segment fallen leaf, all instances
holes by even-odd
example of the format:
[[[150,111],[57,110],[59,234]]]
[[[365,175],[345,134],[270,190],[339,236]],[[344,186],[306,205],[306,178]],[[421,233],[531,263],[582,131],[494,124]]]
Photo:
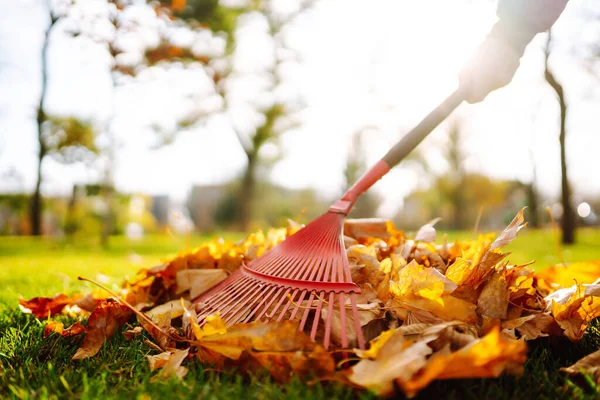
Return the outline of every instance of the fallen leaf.
[[[177,272],[176,277],[176,286],[175,293],[180,294],[189,290],[190,294],[190,298],[194,299],[196,298],[223,280],[227,278],[227,273],[221,269],[188,269]]]
[[[117,331],[128,320],[132,313],[126,306],[122,305],[117,301],[113,299],[105,299],[100,302],[89,317],[87,326],[85,339],[73,357],[74,360],[88,358],[94,356],[100,349],[106,340],[110,339]]]
[[[169,337],[169,333],[171,330],[171,318],[170,313],[166,312],[168,313],[159,314],[157,319],[153,319],[157,327],[150,324],[145,321],[141,321],[142,326],[152,337],[157,345],[163,350],[173,347],[172,339]]]
[[[432,353],[432,349],[425,342],[414,342],[404,339],[402,332],[393,330],[393,334],[385,333],[378,339],[385,342],[379,347],[375,341],[377,348],[375,359],[363,359],[353,366],[347,374],[347,379],[354,384],[370,390],[379,395],[390,395],[394,389],[393,381],[409,381],[415,373],[421,369],[426,363],[426,357]]]
[[[141,335],[143,332],[143,328],[140,326],[138,326],[128,330],[122,332],[123,336],[129,341],[136,337]]]
[[[442,294],[451,294],[458,286],[434,268],[426,268],[419,264],[413,260],[406,266],[399,271],[397,282],[390,283],[390,293],[401,300],[416,298],[421,298],[430,300],[443,306]]]
[[[21,310],[25,313],[30,313],[39,318],[47,318],[55,315],[61,312],[64,307],[72,302],[72,299],[61,293],[51,298],[37,297],[28,300],[20,299],[19,303]]]
[[[169,356],[167,360],[163,364],[163,359],[161,358],[158,363],[155,363],[155,369],[160,368],[159,373],[152,379],[159,380],[167,380],[175,377],[181,380],[184,378],[188,371],[186,367],[180,365],[185,359],[188,355],[189,351],[189,348],[184,350],[176,350],[169,352]]]
[[[523,340],[510,340],[503,337],[497,326],[484,337],[475,341],[456,352],[451,352],[448,348],[433,355],[422,370],[411,379],[398,379],[397,382],[408,396],[412,396],[436,379],[478,378],[497,377],[504,371],[515,374],[522,373],[522,365],[526,359],[527,346]]]
[[[189,308],[191,302],[187,300],[183,300],[183,306],[180,299],[176,299],[165,303],[158,306],[144,313],[156,322],[162,317],[167,314],[169,314],[171,319],[178,318],[184,314],[184,305]]]
[[[540,278],[563,287],[569,287],[575,284],[592,284],[600,275],[600,260],[595,261],[577,262],[566,266],[559,265],[543,269],[536,274]]]
[[[600,278],[592,284],[578,284],[568,288],[562,289],[550,294],[544,299],[548,305],[547,309],[551,310],[552,315],[560,327],[564,330],[564,334],[572,341],[579,341],[583,336],[587,327],[592,320],[600,315]]]
[[[62,333],[64,329],[64,324],[60,322],[54,321],[48,321],[44,328],[44,332],[43,334],[44,338],[47,338],[50,334],[55,333],[62,334]]]
[[[491,245],[490,250],[494,250],[506,246],[517,237],[518,232],[522,229],[527,225],[524,220],[524,208],[519,211],[519,212],[514,218],[511,222]]]
[[[344,222],[344,235],[357,240],[374,238],[387,239],[391,236],[388,230],[388,220],[377,218],[364,218],[362,219],[346,219]]]
[[[361,328],[380,316],[381,308],[378,302],[368,304],[357,304],[359,323]],[[332,342],[339,346],[342,346],[342,322],[340,309],[336,307],[333,310],[331,318],[331,338]],[[345,330],[348,343],[346,347],[352,347],[357,345],[357,338],[354,318],[350,309],[346,309],[346,328]],[[321,309],[321,316],[323,321],[325,321],[329,318],[327,306]]]
[[[600,385],[600,350],[597,351],[586,356],[578,361],[574,364],[568,367],[564,367],[559,370],[567,374],[572,377],[575,377],[584,374],[589,375],[594,381],[598,385]]]
[[[146,355],[146,357],[148,361],[149,367],[151,372],[155,371],[155,370],[163,367],[167,362],[170,358],[171,354],[170,350],[156,355]]]
[[[507,289],[507,282],[503,270],[497,270],[492,276],[485,285],[477,301],[477,311],[480,315],[493,318],[504,319],[507,317],[508,304],[509,298],[509,293]]]
[[[533,340],[539,337],[549,336],[549,334],[560,335],[561,331],[554,318],[547,313],[538,313],[533,315],[521,324],[515,327],[516,329],[524,340]]]
[[[436,223],[442,219],[440,218],[435,218],[435,219],[422,226],[418,231],[414,239],[415,241],[430,242],[434,242],[437,237],[437,233],[434,227]]]

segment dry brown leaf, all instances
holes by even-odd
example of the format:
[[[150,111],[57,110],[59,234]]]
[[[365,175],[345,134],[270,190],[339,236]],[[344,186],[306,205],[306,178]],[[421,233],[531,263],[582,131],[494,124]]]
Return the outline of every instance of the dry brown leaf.
[[[61,293],[51,298],[36,297],[29,300],[19,299],[19,305],[21,310],[25,313],[30,313],[39,318],[47,318],[55,315],[61,312],[64,307],[74,301],[66,295]]]
[[[183,379],[187,373],[188,369],[180,364],[185,360],[189,352],[189,348],[184,350],[175,350],[170,353],[168,358],[164,364],[160,362],[161,366],[156,366],[156,368],[161,368],[160,371],[153,379],[160,380],[167,380],[175,377],[179,379]]]
[[[564,331],[564,333],[571,341],[577,341],[582,338],[588,325],[592,320],[600,315],[600,282],[599,278],[594,284],[586,285],[575,285],[570,288],[561,289],[547,296],[545,300],[555,320]]]
[[[157,321],[161,318],[168,314],[172,320],[183,315],[184,311],[184,306],[188,308],[191,304],[191,302],[187,300],[183,300],[183,305],[181,299],[175,299],[177,300],[172,300],[153,308],[145,313],[148,317],[155,321]]]
[[[477,301],[477,311],[480,315],[493,318],[504,319],[507,317],[508,304],[509,298],[509,293],[507,289],[507,282],[503,270],[497,270],[492,276],[485,285]]]
[[[123,336],[129,341],[138,336],[139,336],[143,333],[143,329],[141,326],[137,326],[132,329],[127,330],[122,332]]]
[[[378,350],[374,359],[363,359],[351,368],[347,373],[347,379],[354,384],[368,389],[379,395],[388,395],[392,393],[394,389],[393,381],[409,381],[413,376],[417,372],[426,364],[426,357],[432,353],[431,348],[424,342],[419,342],[415,343],[405,339],[401,331],[394,331],[391,334],[384,332],[385,341]]]
[[[449,295],[444,295],[439,299],[442,303],[423,298],[419,299],[412,299],[402,300],[395,298],[392,301],[392,306],[409,310],[413,309],[427,311],[436,317],[446,321],[456,320],[473,324],[477,324],[478,317],[475,311],[476,305],[454,297]],[[403,315],[397,311],[400,310],[394,309],[401,320]]]
[[[381,316],[382,312],[379,303],[376,302],[368,304],[357,304],[360,327],[367,325],[370,322]],[[336,306],[332,313],[331,320],[331,339],[335,344],[341,346],[342,328],[341,311]],[[354,318],[350,308],[345,309],[346,315],[346,334],[348,341],[348,347],[353,347],[357,345],[357,338]],[[321,316],[323,321],[328,320],[328,310],[326,306],[321,309]]]
[[[49,321],[44,328],[44,338],[47,338],[50,334],[55,332],[59,334],[63,337],[70,337],[79,335],[85,332],[85,327],[78,321],[73,324],[68,328],[64,329],[64,325],[62,323],[55,321]]]
[[[344,235],[357,240],[374,238],[387,239],[391,236],[388,230],[388,220],[376,218],[366,218],[364,219],[346,219],[344,222]]]
[[[584,374],[589,375],[593,379],[596,384],[600,385],[600,350],[597,351],[586,356],[578,361],[574,364],[568,367],[561,368],[560,371],[567,373],[569,376],[574,377]]]
[[[171,353],[170,351],[166,351],[156,355],[147,355],[146,357],[148,361],[150,370],[151,372],[155,371],[155,370],[163,367],[167,362],[170,359]]]
[[[514,218],[511,222],[491,245],[490,250],[494,250],[503,247],[507,245],[516,238],[519,231],[528,225],[525,223],[523,214],[525,209],[523,207],[519,212]]]
[[[236,360],[240,358],[241,354],[245,351],[259,351],[282,352],[304,351],[315,349],[318,345],[302,332],[298,331],[298,323],[291,321],[286,321],[279,323],[270,323],[258,322],[239,324],[228,327],[225,333],[218,333],[202,337],[199,341],[192,342],[199,347],[211,350],[228,358]]]
[[[501,335],[500,331],[497,327],[484,337],[475,341],[453,354],[448,348],[433,355],[428,361],[424,369],[410,379],[397,379],[398,383],[408,396],[412,396],[425,387],[432,381],[436,379],[476,378],[497,377],[504,371],[511,373],[521,373],[523,364],[526,359],[527,346],[523,340],[509,340]]]
[[[171,329],[171,317],[169,312],[157,315],[159,316],[154,320],[159,329],[145,321],[140,321],[143,327],[152,337],[157,345],[164,351],[172,347],[174,347],[171,339],[168,334]]]
[[[190,298],[194,299],[196,298],[222,281],[228,276],[224,269],[189,269],[177,272],[176,277],[176,286],[175,293],[180,294],[189,290],[190,294]]]
[[[323,379],[333,375],[336,367],[335,362],[330,353],[319,346],[310,351],[272,352],[251,352],[250,357],[258,362],[263,368],[267,369],[273,378],[280,382],[286,382],[295,377],[313,374]]]
[[[87,326],[85,339],[73,357],[74,360],[88,358],[94,356],[100,349],[106,340],[110,339],[117,331],[128,320],[132,313],[127,307],[122,305],[114,299],[105,299],[100,302],[89,317]]]
[[[532,315],[532,317],[516,327],[516,329],[524,340],[533,340],[539,337],[549,336],[549,334],[560,335],[561,331],[553,317],[547,313],[538,313]]]

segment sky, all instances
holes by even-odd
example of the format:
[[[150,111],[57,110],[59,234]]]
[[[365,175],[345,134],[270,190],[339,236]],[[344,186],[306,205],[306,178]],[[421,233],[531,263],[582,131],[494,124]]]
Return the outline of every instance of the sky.
[[[287,67],[283,83],[286,91],[301,96],[306,107],[298,114],[302,125],[284,134],[282,139],[283,159],[272,168],[270,179],[291,188],[313,187],[325,197],[337,196],[344,188],[343,170],[352,134],[365,126],[373,126],[363,149],[369,163],[374,164],[396,141],[457,86],[457,74],[496,20],[494,1],[444,0],[405,1],[389,0],[317,0],[313,8],[297,19],[287,30],[288,44],[299,54],[300,62]],[[180,133],[172,145],[154,149],[153,125],[172,133],[176,121],[202,102],[206,109],[219,109],[220,103],[202,67],[149,68],[133,81],[124,81],[113,94],[109,72],[110,60],[96,42],[68,38],[59,28],[51,38],[47,109],[51,113],[94,119],[101,127],[109,123],[119,144],[116,156],[115,182],[120,191],[168,194],[178,200],[184,199],[193,184],[220,184],[240,174],[246,162],[243,153],[229,122],[233,121],[238,129],[249,129],[259,120],[247,105],[257,99],[286,94],[269,92],[261,79],[242,79],[232,83],[233,111]],[[558,196],[560,181],[558,133],[558,107],[550,88],[543,82],[543,35],[538,35],[528,48],[512,84],[491,94],[481,104],[461,106],[454,114],[466,122],[466,168],[498,178],[530,181],[534,162],[539,186],[547,196]],[[0,16],[0,191],[31,191],[35,183],[37,145],[35,115],[40,89],[40,54],[47,18],[44,0],[2,0],[4,12]],[[569,107],[567,155],[575,194],[577,198],[600,194],[600,159],[589,149],[600,148],[597,81],[582,68],[574,53],[573,43],[588,42],[592,24],[582,19],[583,10],[591,1],[572,0],[555,26],[552,67],[565,86]],[[244,21],[238,36],[237,69],[250,75],[273,62],[263,20],[256,15]],[[416,169],[400,165],[373,188],[385,199],[379,213],[390,216],[401,203],[404,196],[427,181]],[[99,170],[81,165],[63,166],[50,159],[44,162],[44,195],[70,193],[72,183],[100,180]],[[444,124],[422,143],[420,150],[438,173],[447,168],[439,149],[445,144]],[[222,51],[224,43],[213,37],[205,37],[196,44],[205,51]],[[121,46],[134,50],[142,39],[147,44],[157,40],[150,32],[141,38],[128,37]],[[85,0],[102,13],[102,0]],[[293,7],[294,1],[280,0],[281,7]],[[173,32],[182,41],[191,40],[182,32]]]

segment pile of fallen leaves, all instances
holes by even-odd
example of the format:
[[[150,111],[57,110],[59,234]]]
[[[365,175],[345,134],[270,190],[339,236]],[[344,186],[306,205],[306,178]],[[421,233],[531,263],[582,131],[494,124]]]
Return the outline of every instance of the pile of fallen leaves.
[[[209,317],[201,327],[196,321],[202,305],[192,301],[223,280],[243,263],[256,258],[301,228],[291,221],[289,228],[255,233],[238,243],[217,239],[153,268],[140,270],[136,276],[123,284],[119,294],[101,288],[86,295],[58,295],[52,298],[36,298],[20,302],[23,310],[47,321],[43,336],[56,333],[65,337],[86,334],[73,359],[93,357],[107,340],[119,332],[131,340],[143,340],[157,354],[147,356],[151,370],[160,369],[156,378],[186,375],[184,360],[201,362],[220,368],[235,366],[242,372],[250,373],[260,367],[269,371],[276,380],[285,381],[295,375],[337,380],[384,395],[392,393],[396,385],[411,397],[434,380],[498,376],[503,373],[520,374],[526,359],[527,342],[551,334],[579,342],[590,322],[600,314],[600,261],[550,267],[537,273],[530,265],[510,265],[501,249],[515,239],[524,222],[522,210],[499,236],[481,235],[475,240],[436,243],[437,235],[433,222],[422,227],[411,240],[386,220],[346,220],[344,238],[353,281],[361,288],[358,307],[363,334],[370,343],[366,350],[352,349],[327,351],[298,328],[298,321],[274,322],[259,321],[227,326],[218,314]],[[600,382],[600,350],[563,371],[570,374],[587,373]],[[354,320],[342,325],[339,312],[332,315],[332,341],[339,346],[341,326],[354,327]],[[61,313],[75,317],[87,324],[77,322],[67,328],[50,318]],[[349,328],[350,341],[356,347],[356,332]],[[321,318],[328,318],[324,309]]]

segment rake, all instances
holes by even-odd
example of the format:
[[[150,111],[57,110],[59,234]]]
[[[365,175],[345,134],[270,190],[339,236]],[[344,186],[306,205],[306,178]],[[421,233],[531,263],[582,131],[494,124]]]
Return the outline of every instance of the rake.
[[[198,323],[203,324],[206,317],[218,312],[228,325],[253,321],[266,321],[299,320],[299,329],[307,332],[314,341],[321,340],[325,349],[330,348],[334,313],[339,311],[341,348],[349,348],[348,322],[356,333],[356,345],[363,350],[365,346],[357,305],[357,295],[361,292],[359,287],[352,282],[348,261],[343,242],[343,227],[344,219],[352,209],[359,196],[367,190],[408,154],[442,121],[464,100],[464,93],[458,88],[395,145],[391,148],[387,154],[368,171],[325,213],[267,252],[236,270],[229,277],[194,301],[200,305]],[[348,311],[352,320],[346,317]],[[321,315],[326,309],[326,316]]]

